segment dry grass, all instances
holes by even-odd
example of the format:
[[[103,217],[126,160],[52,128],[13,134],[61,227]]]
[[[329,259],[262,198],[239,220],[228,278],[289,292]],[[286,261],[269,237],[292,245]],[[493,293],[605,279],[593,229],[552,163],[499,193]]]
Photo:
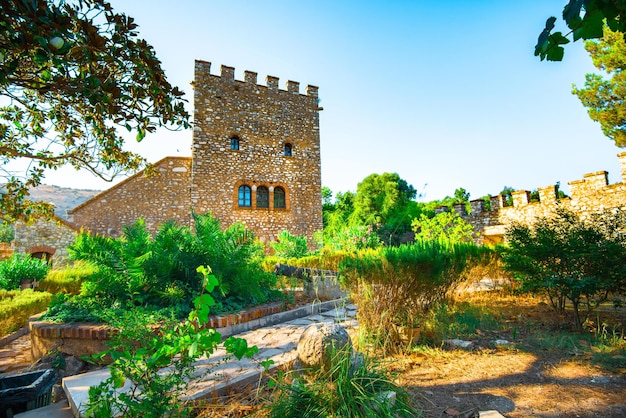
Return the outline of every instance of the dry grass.
[[[598,342],[598,329],[591,329],[588,335],[573,334],[566,318],[555,316],[547,304],[538,298],[514,296],[498,292],[467,293],[458,301],[484,308],[496,317],[497,326],[492,329],[477,329],[473,337],[474,346],[469,350],[449,349],[442,345],[416,348],[404,355],[389,356],[381,359],[398,384],[408,390],[414,405],[420,408],[426,417],[477,417],[479,411],[496,410],[506,417],[626,417],[626,340],[618,335],[611,342],[614,351],[605,352],[613,363],[596,362],[598,351],[606,350]],[[222,400],[221,404],[206,405],[199,417],[262,417],[266,414],[263,406],[272,402],[273,393],[264,385]],[[626,312],[610,311],[598,315],[595,322],[613,325],[613,330],[625,329]],[[497,347],[491,342],[496,339],[507,339],[513,344]]]

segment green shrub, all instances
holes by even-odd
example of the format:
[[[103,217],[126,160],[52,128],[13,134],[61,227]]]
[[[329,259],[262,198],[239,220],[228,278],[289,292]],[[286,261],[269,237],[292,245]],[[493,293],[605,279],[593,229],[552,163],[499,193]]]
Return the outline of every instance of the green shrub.
[[[277,242],[271,242],[270,247],[274,250],[276,257],[293,258],[304,257],[308,251],[306,237],[302,236],[295,236],[290,234],[289,231],[284,230],[279,233]]]
[[[45,279],[40,282],[38,289],[44,291],[54,294],[61,293],[72,295],[80,294],[82,283],[97,272],[96,268],[86,263],[77,262],[62,269],[53,269],[49,271]]]
[[[582,331],[584,323],[591,313],[613,293],[620,294],[626,292],[626,268],[623,263],[626,258],[626,237],[623,232],[626,225],[626,211],[606,211],[592,215],[584,219],[573,213],[564,209],[558,209],[553,216],[537,219],[533,225],[512,224],[507,231],[508,246],[503,251],[503,261],[506,269],[512,273],[522,292],[534,293],[547,296],[554,310],[560,314],[566,314],[566,301],[570,302],[573,309],[573,322],[578,331]]]
[[[419,241],[413,244],[360,252],[351,256],[346,256],[339,266],[340,279],[350,290],[351,297],[358,307],[359,317],[359,324],[379,345],[392,350],[398,350],[406,347],[405,335],[401,331],[404,327],[421,328],[431,308],[451,298],[458,284],[466,280],[473,267],[480,264],[495,266],[497,255],[493,249],[468,243],[455,243],[440,241]]]
[[[52,296],[50,293],[46,292],[33,291],[32,289],[24,289],[26,290],[8,292],[4,291],[0,291],[0,335],[6,335],[28,324],[28,317],[45,311],[48,306]]]
[[[198,266],[210,264],[220,284],[212,295],[216,302],[213,311],[217,313],[240,309],[246,306],[263,303],[280,295],[275,289],[276,277],[262,269],[260,264],[263,254],[263,247],[256,241],[253,233],[240,224],[234,224],[222,231],[217,219],[208,214],[201,215],[193,214],[194,222],[193,231],[172,221],[164,223],[152,238],[142,220],[124,228],[122,237],[116,239],[84,233],[80,234],[68,251],[73,259],[87,262],[97,267],[97,271],[84,282],[80,297],[76,302],[68,301],[55,305],[49,314],[76,318],[75,313],[61,311],[83,306],[113,306],[123,309],[140,306],[151,311],[165,310],[183,319],[192,308],[192,302],[201,290],[201,279],[196,270]],[[104,317],[105,312],[90,312],[89,317],[97,316]]]
[[[37,258],[33,258],[29,255],[19,254],[14,254],[10,259],[6,260],[0,261],[0,288],[8,290],[18,289],[22,280],[42,281],[45,278],[49,270],[49,266],[43,261]]]

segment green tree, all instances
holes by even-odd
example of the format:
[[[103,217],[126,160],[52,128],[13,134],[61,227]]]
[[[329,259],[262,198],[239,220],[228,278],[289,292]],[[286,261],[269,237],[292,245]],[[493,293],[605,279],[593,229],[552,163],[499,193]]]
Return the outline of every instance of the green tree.
[[[393,214],[407,205],[409,201],[415,198],[417,193],[415,189],[404,180],[396,173],[385,173],[381,174],[371,174],[358,184],[354,206],[356,213],[360,220],[367,224],[384,224]]]
[[[454,194],[454,198],[457,204],[458,203],[469,203],[470,193],[466,191],[467,190],[463,188],[459,188],[455,190]]]
[[[504,206],[512,206],[513,204],[512,192],[516,191],[515,190],[515,189],[509,186],[504,186],[502,190],[499,194],[503,196],[503,200]]]
[[[411,225],[415,234],[415,239],[426,240],[441,240],[445,242],[459,243],[460,242],[472,242],[474,234],[474,227],[466,221],[455,211],[447,211],[439,213],[432,217],[423,214],[413,220]]]
[[[354,204],[354,215],[361,224],[374,226],[374,231],[378,234],[382,241],[389,245],[397,244],[404,233],[410,230],[410,223],[419,207],[411,204],[417,195],[417,191],[396,173],[385,173],[381,174],[371,174],[358,184]]]
[[[585,47],[591,56],[594,66],[611,78],[606,80],[602,75],[594,74],[586,74],[585,88],[573,88],[573,92],[587,109],[591,119],[600,123],[603,133],[619,147],[626,147],[626,109],[623,104],[626,96],[626,75],[623,71],[626,67],[626,44],[622,33],[613,31],[607,27],[601,41],[589,41],[585,43]]]
[[[547,296],[554,310],[561,314],[565,313],[566,301],[572,303],[575,327],[581,332],[585,321],[592,312],[613,293],[623,293],[626,289],[626,268],[623,262],[626,258],[626,237],[622,232],[626,224],[626,213],[622,211],[617,212],[607,211],[595,214],[585,219],[560,207],[552,218],[540,218],[531,226],[515,223],[508,228],[506,235],[508,246],[503,253],[504,268],[511,272],[523,291]]]
[[[47,170],[67,165],[86,170],[108,181],[121,172],[140,169],[145,163],[142,156],[124,149],[125,141],[122,131],[135,132],[137,142],[160,126],[187,128],[189,116],[184,107],[183,92],[169,84],[152,47],[137,35],[137,25],[131,17],[115,12],[105,0],[8,0],[3,2],[0,18],[0,171],[5,183],[0,193],[0,212],[5,220],[25,219],[38,214],[52,214],[52,207],[47,203],[29,201],[28,190],[40,184]],[[17,164],[24,169],[12,169],[8,164]]]
[[[333,194],[331,189],[325,186],[323,186],[321,190],[322,200],[322,204],[325,205],[330,205],[334,204],[332,202]]]
[[[626,2],[610,0],[570,0],[564,7],[562,16],[570,31],[564,35],[559,31],[553,33],[557,19],[553,16],[547,19],[544,30],[540,34],[535,49],[535,56],[552,61],[562,61],[565,49],[561,46],[571,42],[567,37],[571,35],[573,41],[603,38],[603,25],[606,24],[611,30],[626,34],[626,20],[621,17],[626,15]]]

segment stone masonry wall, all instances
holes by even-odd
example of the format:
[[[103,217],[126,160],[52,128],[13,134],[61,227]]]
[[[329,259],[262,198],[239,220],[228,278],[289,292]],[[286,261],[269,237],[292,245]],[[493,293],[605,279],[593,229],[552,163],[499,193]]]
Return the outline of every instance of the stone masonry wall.
[[[527,224],[532,223],[534,219],[541,217],[548,217],[552,215],[557,207],[563,207],[583,216],[607,209],[618,208],[626,210],[626,152],[621,152],[618,156],[620,163],[622,182],[608,185],[608,172],[601,171],[585,174],[582,179],[569,182],[570,190],[570,197],[558,199],[556,185],[552,185],[538,188],[540,202],[530,202],[530,192],[525,190],[512,192],[513,206],[504,206],[504,197],[500,195],[491,198],[491,210],[486,210],[483,200],[475,200],[471,202],[471,213],[465,213],[464,207],[455,208],[475,229],[480,234],[479,243],[494,243],[502,241],[507,227],[514,221]]]
[[[278,89],[278,77],[267,76],[265,87],[257,84],[257,73],[245,71],[244,81],[235,80],[233,67],[221,66],[221,75],[210,75],[211,63],[196,60],[194,88],[194,125],[192,159],[191,203],[196,212],[211,211],[225,226],[237,221],[242,222],[263,241],[273,241],[282,230],[288,230],[294,235],[306,236],[311,244],[313,233],[322,228],[321,183],[321,167],[319,125],[318,87],[307,86],[305,94],[299,94],[299,82],[287,81],[285,90]],[[238,194],[241,186],[249,186],[251,193],[249,206],[240,205]],[[284,208],[274,206],[274,194],[280,186],[286,195]],[[257,192],[262,188],[269,190],[269,204],[262,208],[257,199]],[[239,146],[231,145],[231,139]]]
[[[74,242],[76,236],[77,230],[74,226],[60,218],[56,217],[50,220],[39,219],[30,224],[19,222],[14,226],[15,230],[15,234],[13,244],[13,248],[16,253],[29,254],[44,252],[52,255],[52,263],[57,264],[67,258],[67,247]]]
[[[152,232],[156,231],[159,225],[167,220],[176,219],[181,225],[189,225],[191,204],[189,199],[191,164],[191,159],[187,157],[167,157],[154,164],[159,175],[145,176],[143,171],[138,173],[69,211],[71,222],[95,233],[104,234],[116,237],[121,235],[123,225],[131,225],[141,218],[145,221],[146,228]]]

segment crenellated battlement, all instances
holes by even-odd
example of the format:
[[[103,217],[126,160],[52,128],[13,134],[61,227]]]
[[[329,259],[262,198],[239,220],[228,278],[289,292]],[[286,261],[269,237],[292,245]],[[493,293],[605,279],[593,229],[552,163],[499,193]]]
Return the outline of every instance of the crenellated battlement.
[[[501,241],[507,227],[511,222],[532,223],[535,218],[551,216],[557,207],[562,207],[583,215],[611,208],[620,208],[626,210],[626,151],[617,155],[620,163],[621,175],[621,182],[613,184],[608,184],[608,171],[601,171],[585,174],[582,179],[569,181],[570,197],[559,198],[557,185],[551,185],[537,188],[539,199],[538,203],[531,201],[531,193],[527,190],[518,190],[511,193],[512,205],[507,205],[507,200],[505,196],[501,195],[491,197],[489,206],[482,198],[470,202],[471,213],[466,213],[465,205],[456,205],[453,209],[474,226],[475,230],[480,234],[479,242],[492,243]]]
[[[219,75],[211,74],[211,62],[200,60],[195,60],[195,71],[196,75],[200,74],[209,75],[220,79],[225,83],[240,83],[259,88],[264,88],[270,91],[274,91],[283,93],[300,94],[300,82],[289,80],[285,83],[285,90],[279,89],[279,78],[271,75],[266,75],[265,85],[257,84],[258,73],[251,71],[245,70],[243,82],[235,79],[235,68],[221,64]],[[318,97],[318,86],[307,85],[304,94],[300,95],[311,97],[317,99]]]

